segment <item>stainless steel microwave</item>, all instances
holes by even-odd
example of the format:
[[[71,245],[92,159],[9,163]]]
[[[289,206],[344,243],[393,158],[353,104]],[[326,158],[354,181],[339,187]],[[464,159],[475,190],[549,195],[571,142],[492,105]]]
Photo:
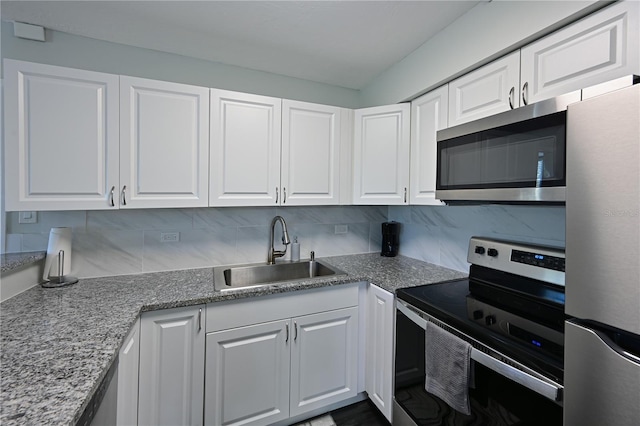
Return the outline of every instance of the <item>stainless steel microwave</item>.
[[[581,100],[581,91],[571,93],[492,116],[439,131],[437,135],[437,161],[436,198],[448,202],[561,203],[565,202],[566,182],[566,133],[567,105]]]

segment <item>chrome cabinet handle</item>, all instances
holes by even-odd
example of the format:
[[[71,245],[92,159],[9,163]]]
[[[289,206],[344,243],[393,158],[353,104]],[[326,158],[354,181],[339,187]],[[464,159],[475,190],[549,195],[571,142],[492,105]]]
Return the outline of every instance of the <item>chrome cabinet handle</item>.
[[[277,186],[276,189],[276,196],[275,203],[278,204],[279,195],[279,191]]]
[[[528,89],[528,82],[525,82],[522,88],[522,98],[524,105],[528,105],[528,102],[526,97]]]
[[[121,196],[123,205],[127,206],[126,197],[126,185],[124,185],[121,192]]]
[[[287,195],[286,191],[286,187],[283,187],[283,204],[287,203],[286,202]]]
[[[407,189],[405,186],[404,191],[404,203],[407,203]]]
[[[510,89],[509,96],[509,103],[510,109],[514,109],[513,100],[515,89],[515,87],[513,87]]]
[[[111,207],[113,207],[115,206],[114,199],[114,194],[115,186],[112,186],[111,190],[110,191],[110,201]]]
[[[298,332],[297,322],[294,321],[294,341],[296,341],[297,340]]]
[[[288,343],[289,339],[289,325],[287,322],[286,327],[286,336],[285,343]]]
[[[198,318],[198,332],[201,331],[202,327],[202,308],[199,309]]]

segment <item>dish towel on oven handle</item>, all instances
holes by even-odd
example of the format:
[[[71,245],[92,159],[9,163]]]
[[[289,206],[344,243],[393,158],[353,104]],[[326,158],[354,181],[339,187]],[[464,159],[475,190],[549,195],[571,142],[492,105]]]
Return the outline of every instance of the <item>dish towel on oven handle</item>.
[[[425,351],[426,376],[425,381],[425,390],[430,393],[440,398],[456,410],[464,414],[470,415],[469,389],[471,378],[471,345],[431,322],[427,322],[426,326]]]

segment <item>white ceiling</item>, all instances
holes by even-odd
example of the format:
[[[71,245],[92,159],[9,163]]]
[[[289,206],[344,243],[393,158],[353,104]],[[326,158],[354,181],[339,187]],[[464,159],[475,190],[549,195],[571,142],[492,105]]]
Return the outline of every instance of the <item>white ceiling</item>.
[[[25,22],[68,33],[258,70],[354,89],[362,89],[377,76],[412,52],[439,31],[476,5],[479,1],[179,1],[4,1],[0,3],[2,20]]]

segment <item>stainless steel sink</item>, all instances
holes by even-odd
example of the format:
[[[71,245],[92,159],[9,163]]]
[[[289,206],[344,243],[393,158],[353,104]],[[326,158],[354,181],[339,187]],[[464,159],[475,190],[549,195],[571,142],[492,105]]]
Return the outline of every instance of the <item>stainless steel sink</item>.
[[[329,266],[319,261],[303,261],[299,262],[280,263],[272,265],[267,265],[263,263],[237,266],[233,267],[214,267],[213,271],[215,289],[220,291],[242,288],[259,286],[269,284],[308,279],[318,277],[323,277],[335,275],[346,275],[343,271]]]

